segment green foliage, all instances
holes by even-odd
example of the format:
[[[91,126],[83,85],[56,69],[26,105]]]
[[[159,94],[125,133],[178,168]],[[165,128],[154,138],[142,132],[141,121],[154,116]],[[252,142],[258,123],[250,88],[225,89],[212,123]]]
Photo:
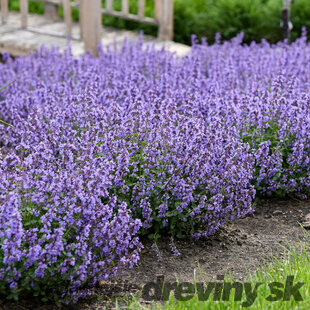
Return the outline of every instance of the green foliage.
[[[294,40],[298,37],[301,32],[301,28],[305,26],[308,30],[308,38],[310,38],[310,2],[307,0],[295,0],[293,6],[292,4],[291,16],[292,24],[293,22],[292,39]]]
[[[220,0],[215,3],[214,8],[210,13],[211,20],[210,27],[214,27],[214,32],[221,32],[223,39],[228,39],[234,37],[243,30],[245,33],[244,41],[249,42],[253,40],[258,41],[260,38],[265,37],[266,20],[268,23],[270,19],[269,11],[263,3],[259,0],[237,0],[233,1],[229,0]]]
[[[187,7],[186,16],[179,20],[177,18],[179,12],[176,7],[176,29],[181,29],[181,23],[186,23],[188,28],[188,32],[199,35],[197,37],[205,36],[212,41],[216,32],[220,32],[223,38],[226,39],[233,37],[242,31],[245,31],[245,40],[248,41],[261,35],[261,28],[264,17],[261,13],[262,11],[262,4],[260,0],[233,0],[220,0],[216,1],[212,0],[202,1],[199,6],[197,5],[195,10],[191,5],[189,0],[182,0],[182,6]],[[186,38],[181,39],[186,41]]]
[[[29,11],[30,13],[34,13],[43,14],[44,12],[44,6],[43,2],[37,2],[29,1]],[[9,10],[15,11],[19,11],[20,9],[20,1],[18,0],[12,0],[14,1],[9,1]]]

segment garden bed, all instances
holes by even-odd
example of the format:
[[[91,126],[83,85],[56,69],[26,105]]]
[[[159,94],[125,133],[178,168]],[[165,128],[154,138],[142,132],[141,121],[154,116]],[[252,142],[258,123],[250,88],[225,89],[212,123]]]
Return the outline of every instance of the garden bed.
[[[264,201],[256,207],[255,217],[249,216],[225,225],[212,237],[194,242],[187,240],[175,242],[181,255],[177,257],[172,255],[169,238],[161,240],[158,245],[163,259],[158,261],[151,241],[145,243],[145,247],[137,266],[114,279],[100,284],[94,296],[86,302],[82,302],[76,305],[76,309],[99,309],[114,308],[116,299],[121,306],[132,295],[139,296],[144,285],[150,282],[156,282],[156,276],[163,275],[167,281],[174,282],[175,280],[193,282],[194,273],[210,280],[217,276],[231,273],[236,280],[245,281],[249,273],[253,274],[268,261],[273,261],[274,256],[281,260],[286,249],[291,246],[298,247],[298,242],[306,240],[300,226],[305,216],[310,210],[310,201],[300,201],[288,200],[272,200]],[[4,310],[13,308],[17,310],[28,309],[52,310],[58,308],[55,306],[42,304],[31,301],[23,301],[19,303],[2,303]],[[148,303],[141,299],[141,304],[147,307]],[[67,309],[74,309],[73,305]]]
[[[221,43],[218,37],[216,45],[198,44],[194,39],[191,53],[181,59],[166,51],[144,46],[142,42],[125,42],[121,50],[99,48],[99,58],[86,53],[78,59],[72,56],[70,49],[62,53],[56,49],[48,50],[43,47],[30,56],[13,59],[4,53],[0,67],[0,85],[13,82],[0,93],[1,140],[0,173],[0,295],[13,299],[35,296],[37,300],[70,303],[91,295],[100,281],[106,283],[122,272],[134,267],[142,256],[141,266],[150,258],[155,261],[154,250],[165,253],[168,239],[171,255],[179,258],[164,259],[171,275],[179,266],[184,266],[184,277],[191,275],[198,262],[188,254],[188,247],[202,255],[198,260],[204,269],[207,257],[219,263],[214,272],[224,269],[224,261],[219,260],[219,253],[232,251],[237,261],[254,245],[264,245],[261,236],[248,235],[243,223],[251,224],[248,233],[261,228],[266,237],[266,252],[268,242],[277,240],[285,227],[280,220],[276,227],[273,221],[284,211],[265,206],[272,218],[260,218],[263,207],[258,207],[258,220],[247,217],[254,214],[258,199],[291,197],[298,200],[307,199],[310,191],[310,148],[309,45],[304,32],[302,37],[291,45],[284,43],[273,45],[267,43],[242,45],[242,34],[228,42]],[[290,202],[283,216],[290,223]],[[257,265],[255,250],[248,267]],[[231,267],[237,273],[240,265],[232,261]],[[146,267],[153,276],[159,270],[155,268]],[[238,248],[241,252],[234,253],[231,248]],[[278,233],[274,237],[269,227]],[[191,243],[179,241],[191,239]]]
[[[159,262],[153,257],[157,254],[152,248],[150,243],[146,245],[137,267],[127,271],[117,279],[142,286],[149,282],[155,282],[156,276],[162,274],[170,282],[176,280],[175,275],[177,275],[177,279],[192,282],[194,277],[194,272],[196,268],[196,276],[200,273],[198,265],[200,266],[201,272],[206,274],[210,280],[219,275],[231,272],[236,280],[246,280],[247,272],[254,273],[267,260],[274,256],[280,256],[289,245],[293,246],[298,244],[298,239],[305,240],[300,224],[302,223],[304,215],[308,214],[310,210],[310,201],[300,202],[289,200],[266,201],[257,207],[254,217],[250,216],[226,224],[212,237],[194,242],[188,240],[175,242],[181,256],[172,256],[169,244],[169,239],[158,243],[163,261]]]

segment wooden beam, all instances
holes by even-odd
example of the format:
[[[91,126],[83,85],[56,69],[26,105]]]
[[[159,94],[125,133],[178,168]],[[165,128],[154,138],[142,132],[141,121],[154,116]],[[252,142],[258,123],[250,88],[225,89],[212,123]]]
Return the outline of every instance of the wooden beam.
[[[82,20],[82,35],[84,42],[85,46],[85,50],[89,50],[95,55],[97,55],[97,49],[99,44],[101,40],[102,26],[101,4],[101,0],[81,0]]]
[[[28,0],[20,0],[20,4],[21,20],[21,25],[23,29],[25,29],[27,28],[28,20]]]
[[[59,20],[59,13],[58,9],[60,2],[58,4],[52,3],[44,3],[44,14],[45,18],[52,20]]]
[[[49,3],[55,5],[60,5],[62,1],[63,0],[32,0],[30,1],[38,2],[42,2]]]
[[[152,25],[158,26],[158,22],[153,18],[147,17],[139,18],[138,15],[132,14],[129,13],[125,15],[123,12],[115,11],[110,12],[106,11],[107,10],[103,8],[101,11],[102,13],[107,15],[122,18],[128,20],[139,22],[141,22]]]
[[[2,24],[6,24],[8,20],[8,12],[9,14],[8,5],[8,0],[1,0],[1,14]]]

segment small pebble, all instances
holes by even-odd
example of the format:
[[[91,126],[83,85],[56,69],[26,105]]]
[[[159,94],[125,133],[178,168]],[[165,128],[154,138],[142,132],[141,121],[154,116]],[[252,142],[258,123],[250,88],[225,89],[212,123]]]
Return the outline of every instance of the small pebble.
[[[271,214],[275,215],[279,215],[284,213],[280,210],[276,210]]]

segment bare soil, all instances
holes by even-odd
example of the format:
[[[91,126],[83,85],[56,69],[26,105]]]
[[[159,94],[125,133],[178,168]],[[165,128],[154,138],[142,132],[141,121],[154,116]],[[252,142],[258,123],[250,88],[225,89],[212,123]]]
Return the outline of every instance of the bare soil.
[[[152,242],[144,242],[144,249],[139,262],[137,266],[125,272],[112,281],[104,283],[97,290],[96,296],[80,304],[65,308],[78,309],[108,309],[113,308],[115,298],[122,298],[131,294],[135,294],[141,290],[146,283],[156,282],[156,276],[163,275],[166,281],[171,282],[175,280],[193,282],[194,276],[198,277],[201,272],[209,281],[217,276],[231,273],[235,279],[242,281],[246,279],[248,272],[254,273],[265,262],[276,256],[281,257],[288,246],[297,246],[299,241],[305,241],[304,235],[300,225],[303,221],[306,214],[310,213],[310,200],[303,201],[293,200],[275,200],[265,200],[256,207],[255,216],[248,216],[226,224],[213,236],[196,242],[189,240],[174,241],[181,256],[173,256],[169,244],[169,238],[164,238],[157,243],[162,257],[162,261],[157,261],[156,253],[152,247]],[[15,303],[0,302],[0,309],[56,309],[56,306],[37,304],[31,301]]]

